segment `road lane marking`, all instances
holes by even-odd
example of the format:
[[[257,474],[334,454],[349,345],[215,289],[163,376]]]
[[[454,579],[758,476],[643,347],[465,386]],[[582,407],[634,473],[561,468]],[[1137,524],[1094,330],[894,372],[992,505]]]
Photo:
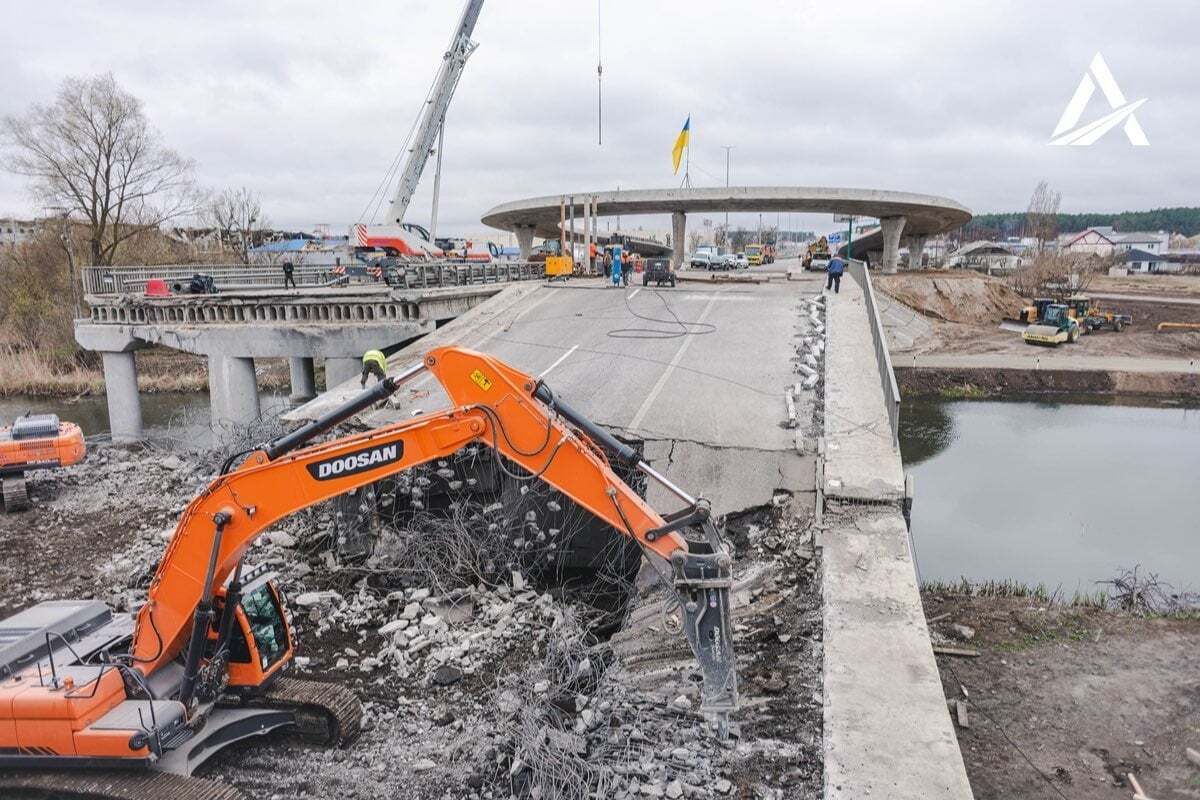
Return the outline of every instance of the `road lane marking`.
[[[579,345],[577,344],[572,347],[537,376],[537,380],[541,380],[564,361],[573,353],[578,349]]]
[[[696,337],[692,335],[687,335],[664,371],[627,427],[627,431],[634,432],[642,422],[673,372],[681,361],[691,343]],[[703,322],[714,306],[718,296],[713,295],[696,321],[698,323]]]
[[[639,289],[637,289],[630,295],[629,299],[631,300],[641,291],[640,287]]]

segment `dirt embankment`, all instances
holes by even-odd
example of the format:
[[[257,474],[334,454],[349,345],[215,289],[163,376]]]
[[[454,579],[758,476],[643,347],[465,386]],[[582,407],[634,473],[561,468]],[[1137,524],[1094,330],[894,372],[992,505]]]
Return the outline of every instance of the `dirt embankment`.
[[[1184,401],[1200,401],[1200,375],[1180,373],[1141,373],[1127,372],[1041,369],[943,368],[916,368],[897,366],[895,372],[903,395],[939,395],[951,397],[998,397],[1022,394],[1089,394],[1133,396]]]
[[[1071,800],[1126,800],[1133,793],[1127,775],[1134,774],[1149,798],[1192,798],[1200,796],[1200,767],[1189,760],[1186,748],[1200,750],[1200,692],[1196,684],[1195,654],[1200,646],[1200,618],[1151,618],[1096,608],[1050,604],[1035,597],[978,597],[925,592],[925,610],[935,642],[979,653],[977,657],[937,656],[944,690],[955,719],[961,701],[964,715],[955,725],[975,800],[1063,796]]]
[[[893,275],[882,275],[874,278],[874,286],[925,316],[949,322],[972,324],[984,322],[998,323],[1006,318],[1016,317],[1025,302],[1023,298],[999,279],[969,271],[938,271],[907,272]]]

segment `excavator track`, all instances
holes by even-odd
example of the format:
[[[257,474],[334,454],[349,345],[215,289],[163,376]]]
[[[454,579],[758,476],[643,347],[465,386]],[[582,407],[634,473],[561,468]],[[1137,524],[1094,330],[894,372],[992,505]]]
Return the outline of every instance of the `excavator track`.
[[[102,771],[62,769],[54,771],[0,771],[0,797],[13,800],[247,800],[244,794],[234,787],[207,779],[157,772],[128,770],[122,771]]]
[[[0,481],[2,485],[3,504],[5,509],[10,512],[22,511],[28,508],[28,496],[25,481],[23,474],[4,476]]]
[[[353,692],[337,684],[282,677],[274,682],[265,694],[253,698],[249,704],[258,707],[290,708],[295,710],[298,734],[315,743],[327,745],[341,745],[352,741],[360,732],[363,712],[361,701]]]

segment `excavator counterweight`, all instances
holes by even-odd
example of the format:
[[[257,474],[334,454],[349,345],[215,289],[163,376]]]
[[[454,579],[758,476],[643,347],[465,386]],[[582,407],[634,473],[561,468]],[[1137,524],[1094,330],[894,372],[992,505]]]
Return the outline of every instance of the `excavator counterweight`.
[[[488,446],[533,477],[542,480],[636,543],[676,593],[684,633],[697,659],[703,680],[702,709],[722,717],[738,704],[729,604],[732,559],[723,547],[704,500],[690,497],[623,444],[554,395],[547,385],[493,357],[457,347],[442,347],[324,416],[249,453],[238,465],[231,461],[182,514],[134,620],[96,601],[54,601],[38,605],[0,623],[0,791],[25,777],[15,770],[129,766],[187,775],[226,744],[284,727],[334,744],[354,737],[362,711],[357,699],[344,688],[289,677],[296,645],[273,574],[244,564],[248,547],[260,533],[297,511],[478,443]],[[451,400],[450,407],[405,421],[319,443],[316,438],[395,391],[424,370],[434,374]],[[613,472],[611,459],[636,468],[676,496],[686,507],[663,518]]]

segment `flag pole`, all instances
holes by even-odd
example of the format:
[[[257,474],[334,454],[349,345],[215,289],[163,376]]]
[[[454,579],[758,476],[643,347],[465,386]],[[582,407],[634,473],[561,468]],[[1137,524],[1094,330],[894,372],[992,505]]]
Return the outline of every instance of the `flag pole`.
[[[681,187],[691,188],[690,177],[690,153],[692,141],[692,136],[690,126],[690,111],[687,118],[688,132],[688,136],[685,151],[685,176]]]

